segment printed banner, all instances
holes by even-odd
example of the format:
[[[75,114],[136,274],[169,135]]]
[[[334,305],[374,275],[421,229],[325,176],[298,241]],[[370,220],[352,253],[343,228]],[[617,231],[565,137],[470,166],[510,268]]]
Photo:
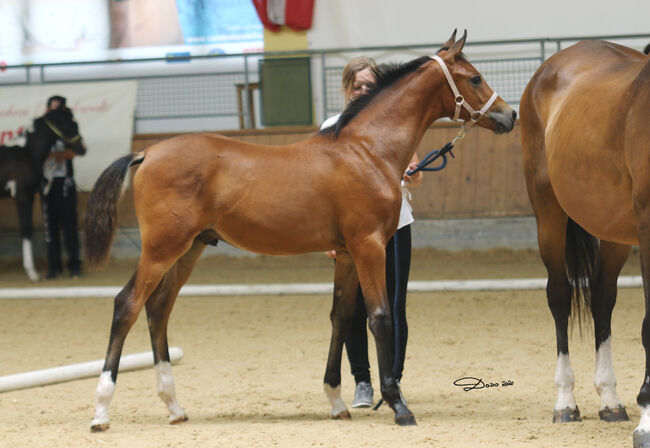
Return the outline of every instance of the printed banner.
[[[101,172],[118,157],[131,151],[137,83],[136,81],[119,81],[121,82],[65,83],[50,85],[7,87],[0,87],[0,144],[16,144],[11,141],[24,129],[29,127],[33,119],[45,114],[46,100],[52,95],[61,95],[67,99],[67,106],[71,108],[87,147],[87,155],[73,159],[75,178],[78,189],[89,192]]]
[[[193,55],[216,54],[226,54],[261,51],[264,45],[263,29],[251,0],[6,0],[0,0],[0,64],[10,65],[72,61],[145,58],[150,57],[164,57],[171,53],[185,52]]]

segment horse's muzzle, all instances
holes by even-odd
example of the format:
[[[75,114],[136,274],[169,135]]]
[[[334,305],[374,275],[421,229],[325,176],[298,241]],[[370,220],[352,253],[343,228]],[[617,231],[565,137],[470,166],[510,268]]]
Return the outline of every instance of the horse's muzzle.
[[[494,132],[498,134],[508,133],[513,130],[516,120],[517,116],[517,112],[510,108],[508,110],[502,111],[498,111],[489,113],[489,118],[495,124]]]

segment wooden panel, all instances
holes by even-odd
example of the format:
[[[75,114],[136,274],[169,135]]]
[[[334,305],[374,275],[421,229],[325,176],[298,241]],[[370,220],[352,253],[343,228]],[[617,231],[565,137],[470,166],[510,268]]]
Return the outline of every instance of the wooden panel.
[[[412,190],[414,213],[417,219],[469,218],[478,217],[523,216],[532,214],[526,191],[522,165],[519,127],[518,124],[510,134],[498,135],[479,127],[468,127],[466,137],[455,144],[454,153],[456,158],[449,158],[447,167],[443,171],[426,173],[422,185]],[[447,142],[453,139],[457,132],[453,125],[437,125],[428,130],[418,148],[418,155],[422,158],[433,149],[439,149]]]
[[[532,211],[528,201],[522,167],[519,125],[510,134],[498,135],[479,127],[469,125],[466,137],[455,144],[455,158],[450,158],[447,166],[443,171],[427,173],[421,185],[412,191],[415,219],[435,219],[516,216],[531,215]],[[285,145],[304,140],[318,130],[314,127],[287,127],[279,128],[222,132],[232,138],[258,144]],[[456,136],[458,127],[452,123],[434,124],[426,133],[417,150],[421,159],[433,149],[438,149]],[[0,201],[0,231],[18,229],[18,224],[13,201],[6,199]],[[123,199],[119,209],[119,221],[121,226],[137,226],[130,190]],[[157,142],[178,134],[147,134],[133,136],[132,151],[138,151]],[[40,198],[36,198],[34,223],[36,228],[43,228],[40,209]],[[88,194],[80,191],[79,196],[80,221],[82,219]]]

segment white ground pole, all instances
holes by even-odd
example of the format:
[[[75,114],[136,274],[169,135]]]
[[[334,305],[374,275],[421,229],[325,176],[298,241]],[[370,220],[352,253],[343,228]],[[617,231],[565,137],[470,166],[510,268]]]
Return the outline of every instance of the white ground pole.
[[[219,285],[185,285],[180,291],[179,296],[227,296],[250,295],[294,295],[317,294],[331,294],[333,290],[333,283],[297,283],[295,284],[245,284]],[[468,280],[418,281],[409,281],[408,292],[463,291],[518,290],[531,290],[546,289],[546,278],[529,278],[527,279]],[[91,286],[87,287],[41,287],[19,288],[0,288],[0,299],[42,299],[65,298],[98,298],[115,297],[123,287],[116,286]],[[642,287],[642,280],[640,276],[628,276],[618,278],[618,288]]]
[[[104,359],[88,362],[28,372],[4,376],[0,377],[0,393],[8,391],[58,383],[79,379],[94,377],[100,374],[103,367]],[[119,372],[145,368],[153,366],[153,356],[152,352],[144,352],[123,356],[120,361]],[[179,361],[183,355],[183,351],[178,347],[171,347],[169,350],[170,359],[172,363]]]

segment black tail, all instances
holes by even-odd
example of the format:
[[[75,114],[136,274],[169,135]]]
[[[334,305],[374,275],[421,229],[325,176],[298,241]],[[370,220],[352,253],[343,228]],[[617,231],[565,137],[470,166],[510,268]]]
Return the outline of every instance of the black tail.
[[[124,180],[129,167],[141,163],[144,158],[144,153],[133,153],[118,159],[105,169],[96,182],[89,196],[84,219],[85,249],[85,258],[89,267],[95,267],[104,265],[108,257],[116,229],[117,217],[117,205],[122,195]]]
[[[572,318],[577,319],[581,331],[583,322],[589,322],[589,314],[592,304],[591,288],[600,268],[600,256],[598,240],[569,218],[566,231],[566,262],[567,272],[572,289]]]

